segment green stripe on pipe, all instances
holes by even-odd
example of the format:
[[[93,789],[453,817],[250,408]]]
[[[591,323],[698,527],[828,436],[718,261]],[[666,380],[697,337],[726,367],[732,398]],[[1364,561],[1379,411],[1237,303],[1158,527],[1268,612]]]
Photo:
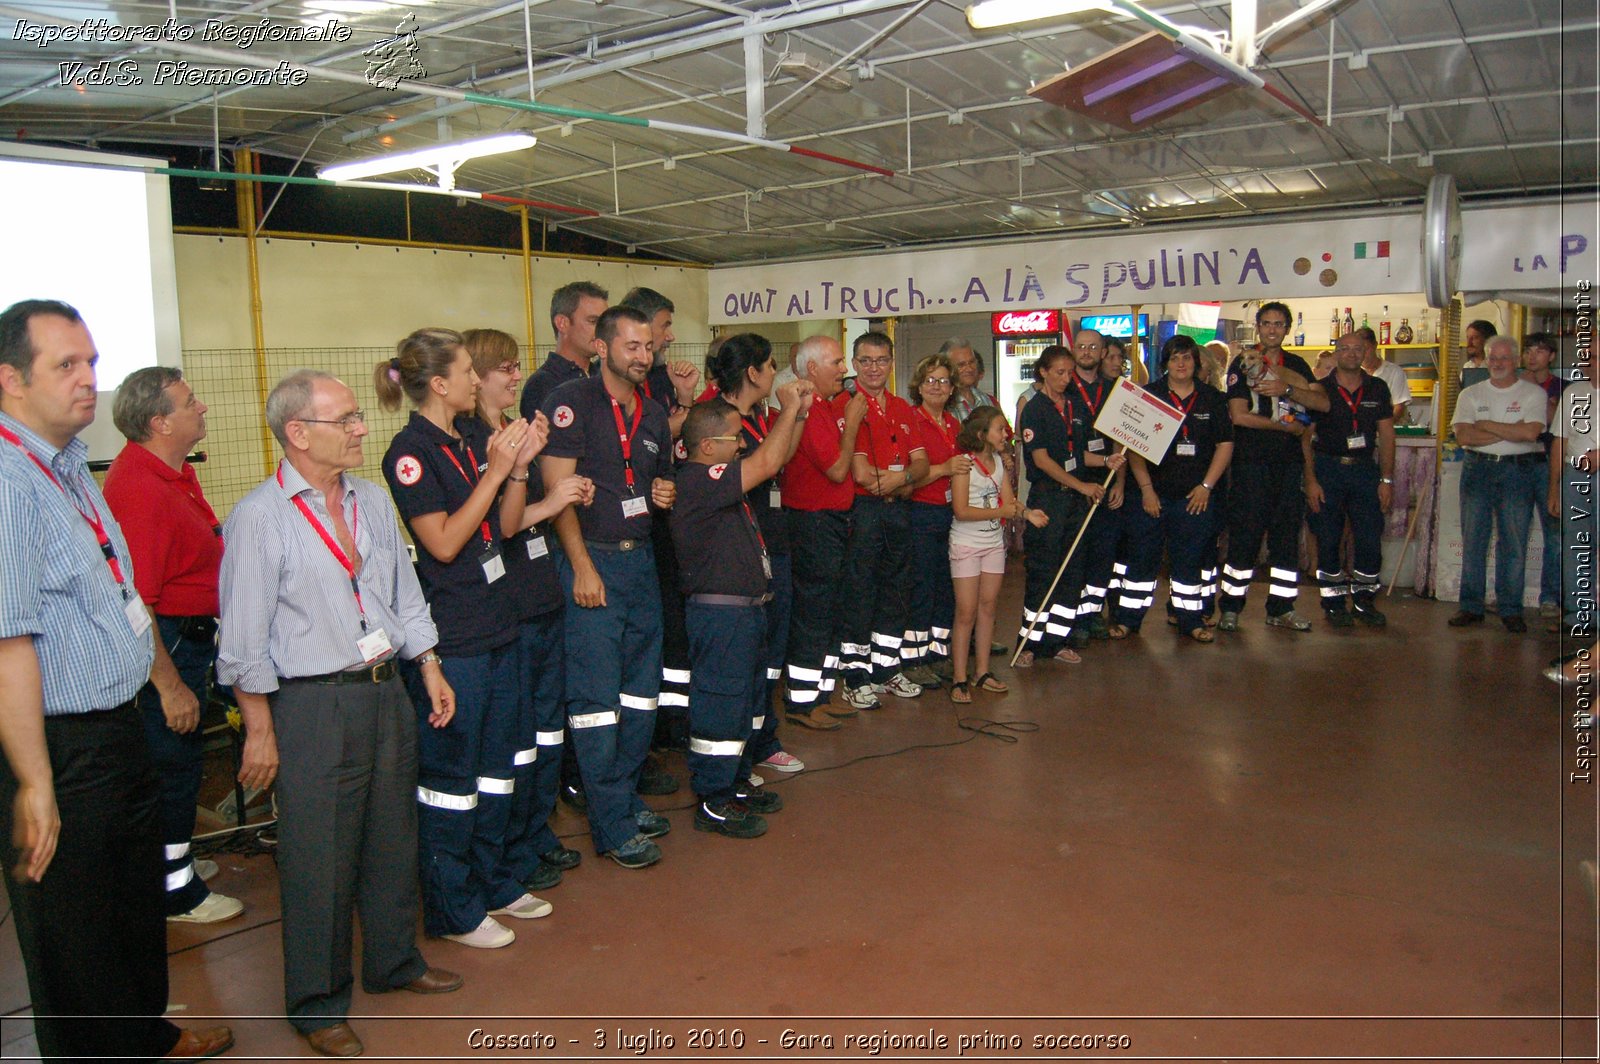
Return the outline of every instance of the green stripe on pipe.
[[[230,172],[161,167],[152,168],[149,172],[172,176],[196,178],[210,178],[239,181],[286,184],[317,185],[335,187],[340,183],[320,178],[300,177],[264,174],[245,174]]]
[[[466,92],[465,101],[484,105],[528,111],[567,118],[591,120],[647,128],[651,125],[650,120],[629,116],[621,116],[520,100],[504,98],[477,93]]]

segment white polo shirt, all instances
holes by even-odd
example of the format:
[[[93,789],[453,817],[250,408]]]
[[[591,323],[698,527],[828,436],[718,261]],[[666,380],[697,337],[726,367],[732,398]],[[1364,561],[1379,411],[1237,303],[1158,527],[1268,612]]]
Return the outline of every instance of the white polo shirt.
[[[1479,382],[1463,390],[1459,395],[1452,425],[1485,421],[1513,424],[1536,421],[1542,427],[1547,425],[1548,396],[1541,386],[1518,378],[1505,388],[1497,387],[1492,380]],[[1467,448],[1484,454],[1507,455],[1543,452],[1543,446],[1539,441],[1519,442],[1499,440],[1491,444]]]
[[[1566,458],[1571,463],[1585,453],[1600,448],[1600,432],[1597,432],[1596,416],[1600,414],[1600,390],[1594,382],[1576,381],[1563,392],[1550,428],[1552,434],[1563,438]]]

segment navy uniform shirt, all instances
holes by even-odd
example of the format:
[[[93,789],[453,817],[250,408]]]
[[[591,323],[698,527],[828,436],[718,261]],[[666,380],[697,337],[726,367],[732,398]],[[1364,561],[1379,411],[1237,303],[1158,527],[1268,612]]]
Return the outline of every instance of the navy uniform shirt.
[[[773,555],[787,555],[791,551],[787,518],[783,509],[779,475],[755,486],[745,497],[756,516],[769,553]],[[740,433],[747,455],[755,452],[766,438],[774,420],[772,414],[758,406],[748,415],[742,416]]]
[[[563,608],[565,602],[551,550],[555,543],[554,531],[544,521],[504,540],[503,546],[509,592],[512,596],[519,621],[526,621]],[[544,499],[545,491],[537,463],[530,466],[525,501],[530,506]],[[457,420],[458,430],[466,416]]]
[[[452,562],[445,563],[431,556],[411,527],[415,517],[433,513],[454,513],[465,504],[487,467],[489,428],[476,418],[457,419],[460,440],[439,428],[415,411],[406,426],[395,436],[382,461],[383,472],[401,517],[417,546],[417,569],[438,630],[440,655],[462,657],[484,654],[516,639],[516,616],[504,574],[504,554],[500,537],[498,505],[491,506],[483,524],[474,532]],[[499,573],[492,581],[484,563],[491,558]]]
[[[685,595],[712,594],[759,597],[768,591],[764,550],[754,515],[741,488],[742,461],[710,465],[688,461],[678,469],[676,502],[670,519],[678,560],[680,586]]]
[[[681,409],[666,364],[662,363],[651,368],[641,389],[645,395],[659,404],[670,414]]]
[[[1393,405],[1386,382],[1363,371],[1361,386],[1347,391],[1339,385],[1336,372],[1322,382],[1331,402],[1328,412],[1311,412],[1315,434],[1312,447],[1316,453],[1337,457],[1363,457],[1376,462],[1379,421],[1393,418]]]
[[[1218,445],[1234,441],[1234,429],[1225,396],[1218,390],[1197,380],[1187,401],[1172,395],[1168,379],[1163,376],[1148,388],[1151,395],[1185,412],[1185,419],[1166,454],[1158,465],[1150,466],[1150,476],[1159,497],[1182,498],[1204,481]]]
[[[1282,431],[1239,427],[1235,435],[1235,462],[1265,462],[1286,461],[1297,465],[1303,461],[1299,436]],[[1261,396],[1250,389],[1244,367],[1244,361],[1242,357],[1233,359],[1226,378],[1228,400],[1243,399],[1249,401],[1251,412],[1275,420],[1278,398]],[[1306,362],[1296,354],[1284,352],[1282,365],[1299,374],[1308,382],[1316,383],[1315,377]]]
[[[595,487],[593,504],[576,510],[584,539],[610,543],[650,537],[650,499],[653,479],[670,476],[672,442],[666,413],[657,403],[635,392],[637,421],[612,400],[601,375],[566,383],[548,398],[542,408],[551,425],[545,456],[577,459],[576,473],[591,478]],[[628,487],[622,437],[629,437],[633,485]],[[623,415],[623,431],[616,429],[619,413]]]
[[[579,367],[558,353],[552,353],[540,367],[525,382],[519,404],[520,416],[531,423],[536,413],[543,409],[545,401],[557,388],[571,380],[583,379],[597,373]]]
[[[1104,458],[1114,452],[1114,442],[1111,438],[1093,430],[1094,423],[1114,385],[1097,374],[1093,382],[1086,383],[1075,370],[1065,390],[1065,398],[1074,428],[1074,443],[1077,454],[1094,453]]]
[[[1019,425],[1031,494],[1065,491],[1065,487],[1038,469],[1033,459],[1033,450],[1042,449],[1069,474],[1079,476],[1078,457],[1081,448],[1074,436],[1069,405],[1058,407],[1043,390],[1035,393],[1024,407]]]

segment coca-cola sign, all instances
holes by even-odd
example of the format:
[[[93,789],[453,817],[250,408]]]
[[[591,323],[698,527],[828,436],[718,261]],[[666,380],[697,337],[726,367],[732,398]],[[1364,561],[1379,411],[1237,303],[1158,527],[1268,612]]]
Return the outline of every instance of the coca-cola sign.
[[[1060,311],[1056,309],[1040,309],[1029,311],[1008,311],[991,314],[991,332],[997,336],[1059,334],[1061,328]]]

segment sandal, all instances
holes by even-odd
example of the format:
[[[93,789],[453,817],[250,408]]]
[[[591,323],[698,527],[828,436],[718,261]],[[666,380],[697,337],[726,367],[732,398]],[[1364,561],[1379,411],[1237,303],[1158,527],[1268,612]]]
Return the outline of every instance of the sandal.
[[[1024,669],[1033,667],[1035,663],[1035,657],[1033,651],[1029,650],[1023,650],[1018,656],[1016,660],[1013,664],[1013,668]]]
[[[950,698],[953,703],[960,704],[970,704],[972,700],[968,683],[964,681],[954,681],[951,686],[950,693]]]
[[[1198,642],[1207,644],[1215,642],[1215,633],[1209,628],[1202,626],[1194,629],[1189,633],[1190,637]]]
[[[1127,638],[1131,635],[1136,634],[1134,630],[1123,624],[1113,624],[1108,627],[1107,633],[1110,639],[1115,640],[1122,640]]]
[[[992,672],[985,672],[976,679],[973,685],[984,691],[994,693],[1006,693],[1010,690],[1007,685],[997,679]]]
[[[1078,664],[1082,662],[1081,656],[1074,651],[1071,647],[1062,647],[1054,656],[1054,660],[1064,663],[1071,664]]]

